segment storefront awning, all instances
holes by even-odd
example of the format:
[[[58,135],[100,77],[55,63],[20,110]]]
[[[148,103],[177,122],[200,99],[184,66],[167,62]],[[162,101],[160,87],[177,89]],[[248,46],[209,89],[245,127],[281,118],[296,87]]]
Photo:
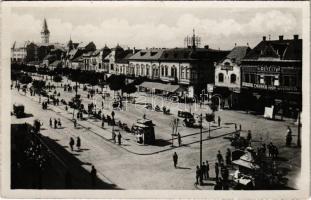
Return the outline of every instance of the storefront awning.
[[[178,85],[174,85],[161,83],[153,82],[144,82],[139,86],[146,88],[151,89],[164,91],[172,93],[180,91],[184,91],[185,90],[182,86]]]

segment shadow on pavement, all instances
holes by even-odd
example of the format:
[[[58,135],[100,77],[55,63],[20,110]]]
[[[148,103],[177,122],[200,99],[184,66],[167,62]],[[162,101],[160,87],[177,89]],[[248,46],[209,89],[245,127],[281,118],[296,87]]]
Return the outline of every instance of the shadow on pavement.
[[[117,186],[109,181],[105,182],[95,176],[95,186],[92,186],[92,180],[90,172],[81,166],[86,164],[91,165],[91,163],[86,163],[82,162],[74,156],[63,147],[48,137],[42,135],[29,132],[32,127],[28,124],[11,124],[11,188],[14,189],[119,189]],[[34,160],[39,160],[41,164],[40,165]],[[100,175],[99,171],[96,175]],[[87,167],[90,171],[90,166]]]

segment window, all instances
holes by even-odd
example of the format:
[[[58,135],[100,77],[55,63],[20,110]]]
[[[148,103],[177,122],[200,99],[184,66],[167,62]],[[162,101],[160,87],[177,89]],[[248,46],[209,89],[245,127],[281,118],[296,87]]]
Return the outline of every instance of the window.
[[[168,66],[165,66],[165,76],[168,76]]]
[[[161,66],[161,76],[164,76],[164,68],[165,67]]]
[[[185,68],[181,66],[181,78],[184,79],[185,77]]]
[[[256,79],[255,83],[260,84],[261,76],[260,75],[256,75]]]
[[[137,64],[136,69],[136,75],[138,75],[138,77],[140,73],[139,72],[139,66]]]
[[[101,69],[101,63],[99,63],[99,69]]]
[[[112,64],[110,66],[112,71],[114,69],[114,65]]]
[[[146,71],[146,75],[149,76],[149,67],[147,65]]]
[[[186,79],[188,79],[189,81],[190,77],[190,69],[186,69]]]
[[[266,85],[274,85],[274,77],[272,76],[265,76],[264,79]]]
[[[171,75],[172,77],[176,77],[177,75],[176,70],[177,72],[176,67],[173,66],[171,69]]]
[[[250,74],[250,83],[255,83],[255,74]]]
[[[144,65],[141,65],[141,75],[144,76]]]
[[[224,77],[223,73],[219,73],[218,76],[218,82],[224,82]]]
[[[231,84],[232,83],[236,83],[236,75],[235,74],[231,74],[230,79]]]

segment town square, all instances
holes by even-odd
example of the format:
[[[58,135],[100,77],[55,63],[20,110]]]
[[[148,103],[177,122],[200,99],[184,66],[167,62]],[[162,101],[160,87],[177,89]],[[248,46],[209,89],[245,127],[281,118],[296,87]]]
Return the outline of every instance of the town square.
[[[161,11],[167,22],[160,17],[160,11],[139,7],[129,8],[118,16],[106,9],[101,19],[103,23],[94,29],[102,10],[95,8],[93,13],[89,12],[80,21],[75,17],[83,8],[65,8],[53,11],[53,6],[42,10],[35,8],[11,8],[16,19],[33,21],[34,26],[23,33],[18,25],[13,26],[10,50],[10,87],[8,91],[11,104],[6,106],[10,109],[11,132],[10,137],[11,170],[10,189],[80,189],[103,190],[299,190],[301,185],[303,126],[302,114],[305,108],[303,101],[303,46],[305,39],[302,34],[301,15],[298,8],[255,9],[223,8],[206,13],[203,9],[168,8]],[[118,29],[112,25],[108,27],[110,23],[118,24]],[[213,16],[222,11],[218,19]],[[115,11],[123,11],[120,6]],[[149,23],[145,24],[143,15]],[[248,18],[241,19],[242,14]],[[145,14],[150,10],[150,15]]]

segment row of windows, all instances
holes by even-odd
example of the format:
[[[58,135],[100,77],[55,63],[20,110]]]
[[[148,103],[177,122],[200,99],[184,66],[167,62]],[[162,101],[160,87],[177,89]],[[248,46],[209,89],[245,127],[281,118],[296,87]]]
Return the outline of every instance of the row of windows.
[[[272,86],[276,85],[276,83],[278,80],[280,84],[281,82],[281,85],[288,86],[296,86],[297,84],[297,77],[293,75],[284,75],[279,78],[281,79],[274,77],[276,76],[267,75],[263,76],[263,80],[260,75],[254,74],[244,74],[243,78],[243,82],[253,83],[258,84],[264,84]]]
[[[230,83],[234,83],[232,84],[236,83],[237,77],[235,74],[231,74],[230,77]],[[219,73],[218,76],[218,82],[222,83],[223,81],[224,83],[224,74],[223,73]]]

